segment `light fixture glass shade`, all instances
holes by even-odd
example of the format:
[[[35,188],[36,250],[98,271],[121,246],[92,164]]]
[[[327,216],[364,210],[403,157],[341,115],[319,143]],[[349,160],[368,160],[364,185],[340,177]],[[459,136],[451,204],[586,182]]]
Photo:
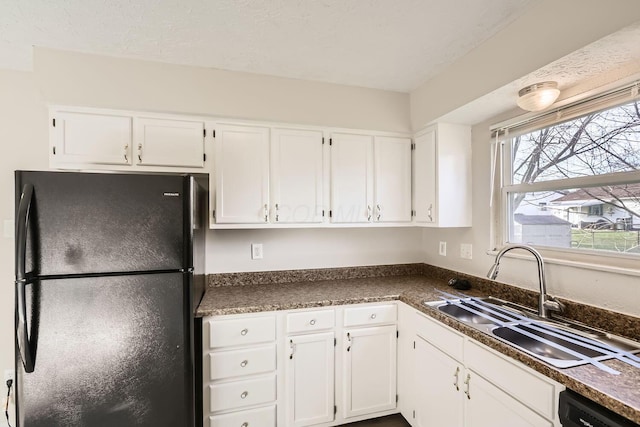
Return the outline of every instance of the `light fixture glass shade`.
[[[529,111],[539,111],[548,107],[554,103],[560,95],[560,91],[557,87],[557,83],[552,81],[548,81],[546,82],[533,84],[524,88],[519,91],[519,97],[517,101],[518,106],[523,109]]]

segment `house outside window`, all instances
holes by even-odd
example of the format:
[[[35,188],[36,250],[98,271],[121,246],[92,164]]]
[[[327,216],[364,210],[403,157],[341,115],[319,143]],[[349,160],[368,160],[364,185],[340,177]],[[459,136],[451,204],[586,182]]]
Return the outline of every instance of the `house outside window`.
[[[501,150],[502,167],[501,186],[498,180],[502,225],[496,237],[497,242],[530,244],[557,253],[607,255],[640,258],[640,100],[629,101],[624,102],[602,108],[602,103],[597,103],[591,112],[581,104],[581,114],[574,114],[563,121],[545,119],[543,127],[521,129],[502,139]]]

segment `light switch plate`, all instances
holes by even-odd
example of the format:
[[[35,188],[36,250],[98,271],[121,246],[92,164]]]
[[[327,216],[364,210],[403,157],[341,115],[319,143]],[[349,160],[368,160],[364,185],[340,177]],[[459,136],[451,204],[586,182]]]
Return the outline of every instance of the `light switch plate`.
[[[462,243],[460,246],[460,257],[463,259],[472,259],[472,244],[468,243]]]
[[[444,256],[446,256],[446,242],[441,241],[440,243],[439,241],[439,255]]]
[[[259,259],[263,259],[263,245],[259,243],[252,243],[251,246],[251,258],[254,260]]]

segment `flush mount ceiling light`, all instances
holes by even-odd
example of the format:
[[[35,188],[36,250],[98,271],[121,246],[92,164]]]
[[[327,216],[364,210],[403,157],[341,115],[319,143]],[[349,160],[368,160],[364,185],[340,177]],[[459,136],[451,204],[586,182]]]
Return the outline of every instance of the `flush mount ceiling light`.
[[[548,107],[556,101],[560,93],[557,83],[552,81],[548,81],[530,85],[522,89],[518,93],[519,97],[517,101],[518,106],[523,109],[529,111],[539,111]]]

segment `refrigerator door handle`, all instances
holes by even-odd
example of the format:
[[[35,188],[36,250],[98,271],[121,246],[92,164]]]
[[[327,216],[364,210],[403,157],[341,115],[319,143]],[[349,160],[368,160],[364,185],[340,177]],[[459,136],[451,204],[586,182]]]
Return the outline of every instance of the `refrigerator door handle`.
[[[19,204],[16,228],[16,332],[16,337],[22,361],[26,372],[28,373],[33,372],[34,368],[32,353],[27,330],[26,311],[26,285],[27,281],[26,266],[26,258],[27,230],[33,194],[33,186],[30,184],[26,184],[23,189]]]

